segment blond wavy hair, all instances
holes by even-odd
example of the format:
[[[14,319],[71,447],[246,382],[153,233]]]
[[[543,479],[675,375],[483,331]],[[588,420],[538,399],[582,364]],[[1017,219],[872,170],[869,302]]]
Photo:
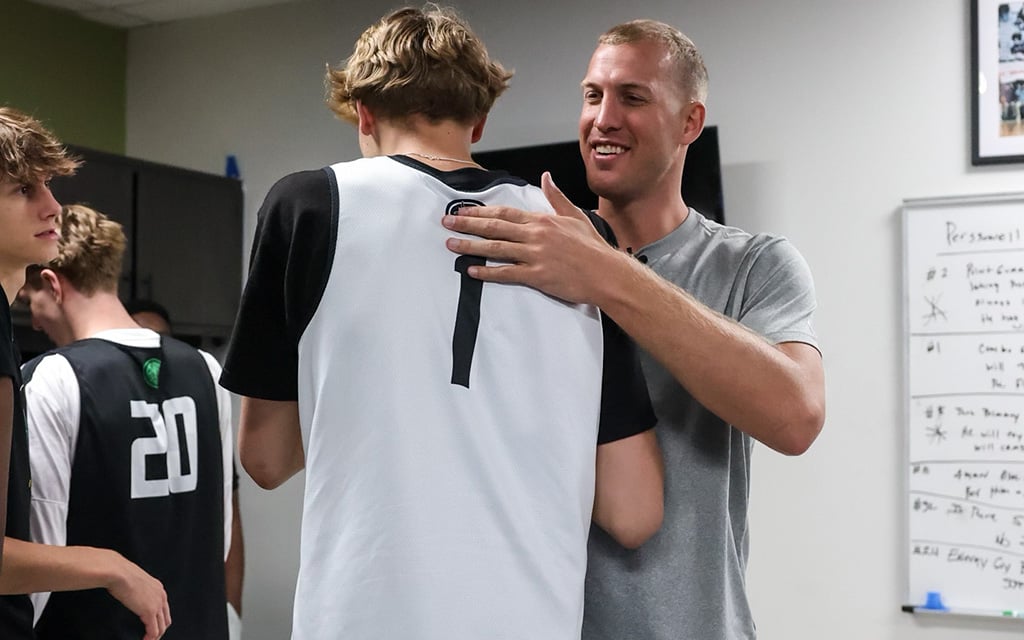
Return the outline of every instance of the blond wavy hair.
[[[25,113],[10,107],[0,107],[0,179],[7,179],[20,183],[31,183],[57,176],[72,174],[80,164],[79,160],[68,155],[66,149],[42,123]]]
[[[121,225],[83,204],[63,205],[59,220],[60,236],[58,243],[58,256],[46,266],[57,272],[70,282],[79,292],[90,295],[98,291],[116,292],[121,272],[122,259],[126,244],[126,239]]]
[[[327,105],[340,118],[353,123],[359,121],[354,104],[358,101],[370,108],[378,117],[400,122],[412,115],[422,115],[431,122],[451,120],[464,124],[474,124],[486,116],[497,98],[506,89],[513,74],[496,61],[491,60],[483,43],[453,10],[428,4],[424,9],[404,8],[391,13],[364,31],[344,65],[328,69],[326,75]]]
[[[665,46],[675,66],[677,80],[685,98],[703,103],[707,100],[708,86],[708,73],[702,57],[695,44],[678,29],[665,23],[653,20],[641,19],[616,25],[600,36],[598,42],[602,45],[618,45],[642,42],[654,42]]]

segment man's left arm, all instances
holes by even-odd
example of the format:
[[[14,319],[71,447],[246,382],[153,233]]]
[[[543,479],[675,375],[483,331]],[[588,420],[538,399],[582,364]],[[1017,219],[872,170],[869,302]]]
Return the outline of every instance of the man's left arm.
[[[604,271],[610,284],[595,302],[647,351],[661,363],[695,399],[725,421],[781,453],[797,456],[807,450],[819,433],[824,421],[825,390],[822,357],[816,348],[801,342],[785,342],[775,345],[745,326],[706,307],[689,294],[624,254],[615,257],[617,266]]]

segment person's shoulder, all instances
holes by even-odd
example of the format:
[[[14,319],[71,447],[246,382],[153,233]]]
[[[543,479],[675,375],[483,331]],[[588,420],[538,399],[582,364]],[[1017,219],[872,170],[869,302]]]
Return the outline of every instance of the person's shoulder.
[[[39,355],[24,363],[21,368],[21,372],[23,384],[27,386],[35,381],[44,380],[51,380],[69,378],[75,378],[74,372],[63,352],[68,347],[62,347],[46,353]]]
[[[324,194],[329,187],[329,176],[325,169],[317,169],[297,171],[286,175],[281,178],[273,185],[268,193],[268,201],[278,201],[302,199],[311,195],[320,196]]]
[[[689,208],[689,215],[694,217],[696,224],[702,235],[719,242],[731,242],[735,244],[748,244],[756,235],[741,228],[717,222],[705,216],[699,211],[693,208]]]
[[[698,223],[702,244],[694,252],[708,259],[706,263],[712,270],[721,274],[730,273],[735,277],[745,277],[752,280],[767,279],[778,273],[809,280],[809,266],[795,245],[786,236],[772,232],[751,233],[738,227],[721,224],[700,216]]]
[[[173,336],[161,335],[159,338],[161,346],[166,350],[171,349],[177,354],[181,354],[192,358],[201,357],[204,359],[213,359],[213,356],[201,349]]]
[[[751,233],[741,228],[716,222],[691,209],[690,215],[698,215],[697,222],[698,226],[709,245],[718,246],[724,249],[750,256],[755,256],[765,252],[771,254],[780,253],[785,254],[798,253],[793,244],[783,235],[772,232],[763,232]]]
[[[171,336],[161,336],[160,341],[164,356],[168,362],[176,363],[180,367],[187,366],[190,371],[197,372],[200,367],[208,371],[216,390],[221,371],[221,366],[218,360],[211,354],[206,351]]]
[[[51,351],[36,356],[21,364],[21,370],[24,377],[26,371],[34,371],[44,359],[55,354]]]
[[[269,233],[275,237],[289,237],[294,226],[305,220],[315,221],[329,216],[336,200],[331,174],[324,169],[298,171],[287,175],[277,181],[270,189],[259,212],[258,217],[262,231],[261,236]]]
[[[220,362],[211,354],[201,349],[195,349],[203,359],[206,365],[215,381],[219,378],[222,368]]]
[[[274,189],[299,189],[319,186],[327,182],[328,177],[325,168],[316,168],[297,171],[287,174],[280,178],[274,185]]]

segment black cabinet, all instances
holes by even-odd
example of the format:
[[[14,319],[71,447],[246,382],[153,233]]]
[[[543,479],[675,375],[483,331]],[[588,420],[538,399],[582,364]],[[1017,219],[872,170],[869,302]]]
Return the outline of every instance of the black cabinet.
[[[165,306],[170,311],[176,335],[215,339],[228,336],[235,318],[242,281],[243,196],[241,182],[235,179],[139,160],[83,148],[69,147],[70,151],[83,159],[84,163],[75,176],[53,179],[52,192],[61,204],[82,203],[102,212],[123,225],[128,241],[119,293],[122,299],[149,298]]]

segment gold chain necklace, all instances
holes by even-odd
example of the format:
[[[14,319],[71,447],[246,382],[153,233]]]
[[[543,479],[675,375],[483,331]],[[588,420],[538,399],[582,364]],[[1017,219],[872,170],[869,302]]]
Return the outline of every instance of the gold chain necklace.
[[[406,152],[401,155],[414,156],[435,161],[445,161],[474,166],[479,166],[478,163],[471,160],[466,160],[432,155],[416,152]]]

